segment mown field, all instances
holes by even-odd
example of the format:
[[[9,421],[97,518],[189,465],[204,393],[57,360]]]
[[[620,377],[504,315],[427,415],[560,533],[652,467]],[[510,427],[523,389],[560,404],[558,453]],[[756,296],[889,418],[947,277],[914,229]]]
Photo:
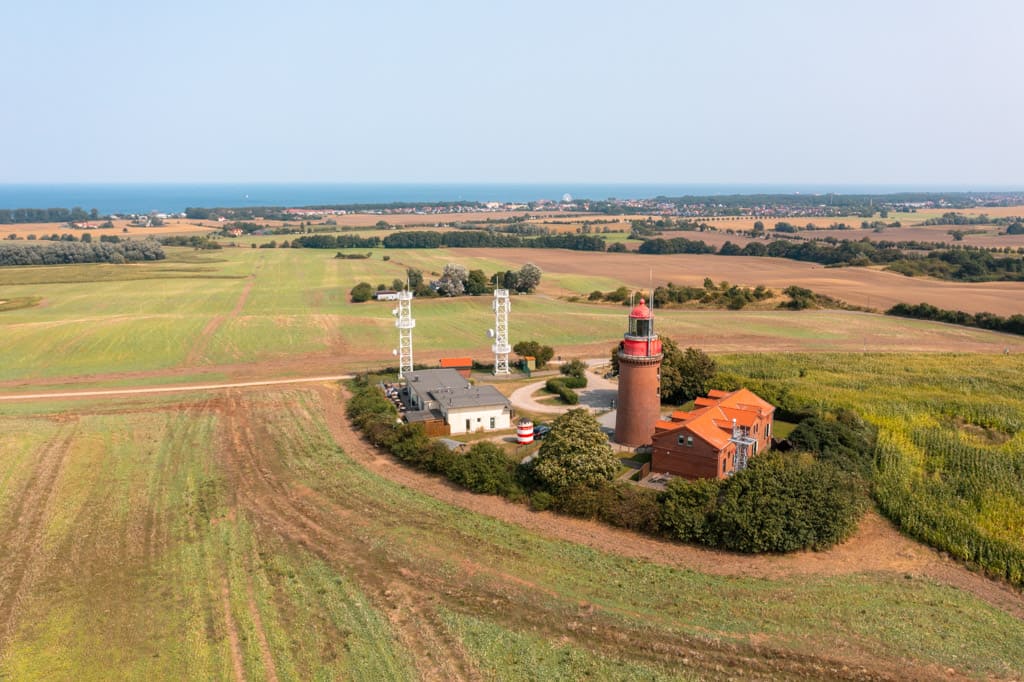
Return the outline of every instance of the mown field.
[[[15,391],[43,383],[54,386],[85,382],[107,385],[183,381],[199,377],[241,377],[339,372],[387,361],[396,341],[389,303],[350,304],[347,293],[357,281],[389,284],[410,266],[438,273],[449,260],[490,273],[537,261],[545,271],[539,294],[513,299],[512,341],[534,338],[555,346],[560,354],[604,355],[623,332],[624,307],[568,302],[568,295],[645,284],[653,267],[659,279],[700,285],[704,275],[755,285],[768,278],[774,259],[752,259],[769,270],[723,269],[723,265],[745,265],[738,259],[692,256],[652,257],[534,250],[378,250],[367,260],[334,259],[334,251],[230,248],[210,253],[170,247],[167,261],[126,265],[87,265],[0,269],[0,300],[38,300],[38,305],[0,311],[0,384]],[[948,325],[837,311],[664,311],[658,313],[658,329],[684,344],[696,344],[712,351],[771,350],[974,350],[994,352],[1021,347],[1021,338]],[[452,352],[488,359],[487,329],[494,326],[489,296],[415,301],[417,359],[427,363]],[[1022,285],[1003,284],[954,285],[968,297],[946,307],[987,307],[989,301],[1007,301]],[[888,297],[916,299],[949,291],[949,283],[923,282],[887,274],[888,280],[930,287],[907,293],[895,288]],[[882,273],[849,269],[828,271],[801,264],[807,273],[833,273],[833,287],[854,287],[858,276],[869,278]],[[775,282],[801,281],[790,262],[782,261]],[[847,297],[854,303],[865,303],[858,294]]]
[[[743,377],[753,377],[752,383],[787,407],[809,406],[824,410],[849,406],[879,428],[875,495],[882,509],[909,534],[1018,585],[1024,585],[1024,360],[1021,356],[852,354],[784,355],[723,356],[721,366]]]
[[[607,553],[550,538],[439,501],[374,473],[364,465],[368,454],[338,448],[339,398],[332,387],[191,396],[172,402],[143,400],[82,404],[75,413],[41,404],[33,410],[0,408],[0,481],[0,673],[0,679],[187,679],[659,679],[1019,677],[1024,671],[1024,624],[1018,617],[956,588],[897,570],[766,578],[712,575]]]

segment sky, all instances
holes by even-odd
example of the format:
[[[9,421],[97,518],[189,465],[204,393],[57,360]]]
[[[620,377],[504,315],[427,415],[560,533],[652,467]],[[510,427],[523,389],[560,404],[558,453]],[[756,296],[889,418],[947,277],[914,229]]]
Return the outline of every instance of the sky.
[[[147,0],[5,0],[0,5],[0,183],[97,182],[491,182],[848,183],[1024,187],[1024,53],[1019,40],[1024,4],[1008,0],[808,2],[764,1],[586,2],[377,1]]]

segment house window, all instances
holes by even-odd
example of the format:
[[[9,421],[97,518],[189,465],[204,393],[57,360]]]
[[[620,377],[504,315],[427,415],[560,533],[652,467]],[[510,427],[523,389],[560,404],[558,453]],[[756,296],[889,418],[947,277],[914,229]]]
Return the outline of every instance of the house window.
[[[727,461],[728,460],[724,459],[722,461],[722,473],[726,473]]]
[[[495,417],[491,417],[489,421],[489,428],[494,429],[496,426],[496,421]]]
[[[683,445],[685,441],[685,439],[683,435],[679,435],[677,438],[677,444],[679,445]]]
[[[686,446],[688,447],[692,447],[693,445],[693,437],[691,436],[687,436],[686,439]]]

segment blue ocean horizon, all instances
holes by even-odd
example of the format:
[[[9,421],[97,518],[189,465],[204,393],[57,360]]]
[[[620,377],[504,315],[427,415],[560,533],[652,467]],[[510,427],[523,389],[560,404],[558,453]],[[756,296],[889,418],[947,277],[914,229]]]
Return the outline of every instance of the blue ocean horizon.
[[[844,194],[913,192],[1018,191],[1022,188],[924,185],[756,183],[567,183],[137,183],[0,184],[0,209],[80,207],[88,211],[95,208],[102,214],[139,214],[153,212],[176,213],[191,207],[225,207],[268,206],[297,207],[319,205],[454,202],[507,202],[524,203],[543,199],[558,200],[567,194],[578,199],[645,199],[660,196],[676,197],[689,195],[772,194]]]

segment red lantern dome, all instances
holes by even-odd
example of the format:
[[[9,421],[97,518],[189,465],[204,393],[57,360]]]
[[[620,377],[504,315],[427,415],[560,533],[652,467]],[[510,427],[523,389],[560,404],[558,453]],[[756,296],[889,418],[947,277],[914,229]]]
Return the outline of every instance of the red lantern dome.
[[[640,298],[639,302],[632,310],[629,316],[630,318],[639,319],[650,319],[652,316],[651,310],[646,304],[644,299]]]

